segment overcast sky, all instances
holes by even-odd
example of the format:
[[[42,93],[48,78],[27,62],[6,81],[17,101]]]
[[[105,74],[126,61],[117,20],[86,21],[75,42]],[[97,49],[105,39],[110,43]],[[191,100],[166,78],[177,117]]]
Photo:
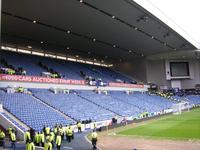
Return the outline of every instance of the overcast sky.
[[[181,35],[191,43],[199,49],[200,49],[200,0],[133,0],[142,6],[156,16]]]

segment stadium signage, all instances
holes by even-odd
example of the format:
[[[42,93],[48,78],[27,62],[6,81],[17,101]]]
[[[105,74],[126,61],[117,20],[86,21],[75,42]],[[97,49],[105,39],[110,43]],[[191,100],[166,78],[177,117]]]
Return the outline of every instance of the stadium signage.
[[[69,80],[54,78],[50,78],[35,76],[26,76],[16,75],[12,75],[0,74],[0,81],[11,81],[26,82],[32,82],[47,83],[62,84],[68,84],[81,85],[85,85],[85,81],[83,80]]]
[[[144,88],[144,85],[136,84],[130,84],[120,83],[116,83],[113,82],[109,83],[109,86],[114,87],[119,87],[132,88]]]

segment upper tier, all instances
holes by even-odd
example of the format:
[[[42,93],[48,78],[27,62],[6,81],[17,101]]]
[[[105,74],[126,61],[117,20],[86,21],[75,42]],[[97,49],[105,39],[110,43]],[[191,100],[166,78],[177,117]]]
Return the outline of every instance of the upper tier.
[[[15,70],[16,69],[22,67],[25,71],[26,69],[26,74],[29,75],[39,76],[43,73],[41,72],[46,72],[48,71],[46,70],[51,69],[61,75],[62,78],[67,79],[75,79],[80,80],[84,78],[83,74],[87,76],[90,76],[96,79],[102,79],[102,81],[107,82],[117,82],[115,81],[120,80],[123,82],[127,83],[131,83],[133,80],[126,76],[109,68],[104,67],[85,64],[80,63],[61,60],[54,59],[43,57],[31,55],[15,53],[16,52],[6,52],[1,50],[1,52],[0,59],[4,59],[8,64],[13,66]],[[47,67],[49,68],[45,69],[46,68],[40,66],[39,63],[40,62]],[[1,62],[0,67],[5,67]]]

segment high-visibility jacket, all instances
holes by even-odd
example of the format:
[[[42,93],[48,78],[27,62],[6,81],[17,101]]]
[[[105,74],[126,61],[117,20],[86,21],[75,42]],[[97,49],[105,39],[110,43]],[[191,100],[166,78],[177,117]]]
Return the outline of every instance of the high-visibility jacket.
[[[58,76],[58,74],[54,73],[55,74],[51,74],[52,79],[53,78],[57,78]]]
[[[40,142],[44,143],[45,139],[44,134],[43,132],[39,134],[40,138]]]
[[[93,128],[96,129],[97,125],[95,121],[93,124]]]
[[[45,129],[46,134],[50,134],[50,129],[51,128],[47,127]]]
[[[81,128],[82,124],[79,122],[78,121],[77,127],[80,128]]]
[[[26,143],[26,150],[28,150],[29,143]]]
[[[7,73],[8,71],[8,74],[13,75],[11,74],[15,74],[15,70],[11,69],[8,69]]]
[[[11,133],[10,136],[11,141],[14,142],[16,141],[16,137],[15,133]]]
[[[67,133],[66,131],[67,136],[72,136],[73,135],[73,131],[72,128],[68,128]]]
[[[58,76],[58,74],[54,74],[54,77],[57,78]]]
[[[49,141],[50,139],[50,135],[49,133],[46,137],[46,140]]]
[[[26,150],[35,150],[35,146],[33,142],[29,143],[27,143]]]
[[[37,132],[35,135],[34,141],[36,141],[34,142],[38,144],[39,142],[40,144],[40,136]]]
[[[24,93],[24,88],[23,87],[19,87],[18,90],[18,92],[22,93],[23,91]]]
[[[56,126],[53,131],[54,131],[55,134],[59,133],[58,132],[58,128]]]
[[[56,140],[56,145],[60,146],[61,145],[62,139],[60,135],[57,135]]]
[[[9,73],[7,74],[11,74],[11,70],[9,68],[7,72]]]
[[[54,78],[54,74],[51,74],[50,77],[53,78]]]
[[[14,74],[15,74],[15,70],[11,70],[11,75]]]
[[[5,137],[5,133],[2,131],[0,131],[0,139],[4,139]]]
[[[91,136],[93,140],[94,139],[97,139],[98,136],[96,132],[93,132]]]
[[[55,137],[55,135],[53,131],[52,133],[51,131],[49,140],[50,142],[54,141]]]
[[[30,132],[26,131],[24,135],[25,142],[26,141],[27,141],[31,139],[30,134]]]
[[[12,132],[12,128],[10,126],[8,129],[8,134],[10,135]]]
[[[44,144],[44,150],[52,150],[52,146],[51,142],[48,142]]]
[[[66,134],[68,133],[69,129],[68,125],[65,130]]]
[[[64,135],[66,128],[66,127],[62,127],[62,132]]]
[[[59,128],[59,131],[62,136],[64,134],[64,130],[61,128]]]

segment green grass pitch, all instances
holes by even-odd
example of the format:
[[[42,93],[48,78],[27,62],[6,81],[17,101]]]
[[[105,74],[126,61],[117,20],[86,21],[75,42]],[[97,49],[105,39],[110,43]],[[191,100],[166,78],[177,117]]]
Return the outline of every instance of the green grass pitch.
[[[151,121],[144,122],[144,124],[142,125],[137,126],[134,128],[132,128],[119,132],[118,135],[137,136],[141,136],[153,138],[163,138],[182,139],[200,139],[200,109],[194,109],[189,112],[184,112],[180,115],[171,115],[167,116]]]

